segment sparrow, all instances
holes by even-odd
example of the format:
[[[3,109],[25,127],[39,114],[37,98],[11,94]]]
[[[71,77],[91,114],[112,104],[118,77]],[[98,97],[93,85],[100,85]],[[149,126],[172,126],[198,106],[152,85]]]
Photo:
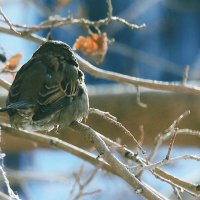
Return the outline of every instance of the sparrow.
[[[89,101],[83,73],[80,69],[74,53],[68,45],[60,41],[55,41],[48,41],[39,47],[28,62],[23,65],[17,73],[15,79],[11,85],[5,107],[0,108],[0,112],[7,112],[10,119],[11,126],[17,129],[21,128],[26,130],[35,131],[45,130],[50,131],[56,127],[62,128],[70,125],[74,121],[80,121],[84,118],[87,118],[89,107]]]

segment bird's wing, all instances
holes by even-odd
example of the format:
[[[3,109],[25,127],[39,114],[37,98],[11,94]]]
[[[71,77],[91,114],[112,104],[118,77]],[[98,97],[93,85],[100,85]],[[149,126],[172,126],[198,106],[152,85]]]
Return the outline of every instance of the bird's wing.
[[[2,111],[6,111],[11,115],[15,113],[17,109],[23,109],[34,108],[35,102],[35,100],[39,91],[41,84],[46,73],[46,69],[44,65],[40,62],[34,59],[31,59],[30,61],[23,65],[17,73],[12,85],[9,91],[9,94],[7,100],[6,107],[2,108]]]
[[[35,111],[35,113],[32,119],[36,121],[40,120],[54,113],[55,113],[65,107],[68,106],[73,99],[78,93],[79,77],[78,68],[72,64],[69,63],[63,60],[55,60],[57,58],[51,58],[55,61],[52,61],[49,57],[49,64],[47,61],[45,64],[47,68],[47,70],[44,81],[40,90],[39,93],[37,100],[37,107]]]
[[[26,75],[26,72],[31,65],[28,64],[31,62],[27,62],[29,63],[24,64],[17,73],[13,82],[9,90],[9,92],[7,102],[7,106],[11,104],[16,103],[19,99],[21,92],[21,88],[24,76]]]

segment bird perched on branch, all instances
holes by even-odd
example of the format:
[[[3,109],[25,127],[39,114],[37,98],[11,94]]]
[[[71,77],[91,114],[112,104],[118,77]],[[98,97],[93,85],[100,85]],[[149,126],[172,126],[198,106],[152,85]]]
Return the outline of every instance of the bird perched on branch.
[[[60,127],[69,126],[74,121],[80,121],[88,116],[89,103],[87,91],[84,81],[84,74],[80,69],[74,54],[68,45],[59,41],[48,41],[39,47],[39,49],[35,52],[30,60],[20,68],[16,75],[15,79],[9,91],[6,106],[0,109],[1,112],[6,111],[10,118],[11,126],[15,128],[22,128],[28,130],[47,130],[49,131],[58,126]]]

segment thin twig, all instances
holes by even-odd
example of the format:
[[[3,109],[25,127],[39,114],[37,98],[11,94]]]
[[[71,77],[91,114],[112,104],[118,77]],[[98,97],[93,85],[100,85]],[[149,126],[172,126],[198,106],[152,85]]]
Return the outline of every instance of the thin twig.
[[[139,144],[142,145],[144,140],[145,133],[144,130],[144,126],[142,125],[140,125],[139,128],[141,135],[139,140]]]
[[[113,15],[110,19],[110,20],[106,17],[105,19],[101,19],[97,21],[91,21],[87,19],[83,18],[75,18],[71,16],[65,18],[57,17],[52,17],[48,20],[44,21],[39,25],[35,26],[22,26],[17,24],[13,24],[11,25],[18,28],[18,32],[24,35],[25,34],[30,34],[41,30],[50,29],[58,27],[70,25],[74,24],[78,24],[80,26],[86,27],[91,26],[99,28],[100,27],[104,25],[107,25],[109,21],[120,23],[124,25],[133,30],[134,29],[141,29],[147,26],[145,24],[139,25],[133,24],[126,21],[126,20],[119,17],[114,17]]]
[[[200,185],[190,183],[173,176],[166,172],[158,168],[154,168],[156,169],[150,171],[158,178],[168,183],[177,187],[178,186],[180,187],[190,194],[194,195],[200,195]],[[123,156],[135,162],[136,163],[140,164],[141,167],[151,165],[151,163],[143,159],[137,154],[133,152],[129,149],[126,147],[121,147],[121,145],[109,139],[102,135],[98,135],[106,142],[107,145],[112,146],[118,146],[117,151]],[[194,135],[196,135],[196,133],[194,130]],[[198,134],[197,136],[199,136]]]
[[[89,192],[86,192],[82,193],[82,197],[83,196],[95,195],[101,192],[101,190],[99,189]]]
[[[170,143],[167,154],[166,153],[166,158],[164,159],[169,160],[170,154],[172,150],[175,140],[177,134],[177,130],[175,129],[174,128],[172,135]]]
[[[84,183],[81,183],[81,180],[80,180],[83,173],[83,166],[81,166],[81,167],[78,174],[76,176],[76,183],[78,184],[79,188],[79,190],[77,194],[74,199],[74,200],[78,200],[83,196],[89,195],[93,195],[99,193],[101,190],[100,189],[89,192],[84,192],[85,188],[89,185],[94,178],[97,173],[98,169],[99,168],[96,168],[91,172],[89,176],[85,181]]]
[[[106,0],[108,9],[108,13],[107,14],[108,20],[112,20],[111,19],[113,15],[113,9],[112,4],[112,0]]]
[[[6,154],[2,153],[1,144],[2,131],[0,126],[0,162],[1,160],[0,167],[0,175],[2,176],[3,182],[4,182],[8,192],[8,194],[10,198],[10,199],[15,200],[20,200],[19,196],[15,194],[11,187],[5,171],[4,172],[3,164],[3,160],[5,156],[5,155]],[[4,197],[2,193],[2,197],[3,196],[2,198]]]
[[[195,196],[200,195],[200,185],[196,184],[192,184],[183,180],[180,179],[158,168],[154,168],[156,169],[151,170],[151,173],[155,175],[158,178],[168,183],[177,187],[179,186],[180,187],[185,191]],[[140,164],[141,167],[151,165],[151,163],[147,161],[142,158],[137,154],[133,152],[129,149],[127,147],[123,147],[122,149],[121,145],[100,134],[100,137],[105,141],[107,145],[112,146],[118,146],[117,151],[123,156],[135,162],[136,163]],[[194,130],[194,135],[196,135],[196,133]],[[197,136],[199,136],[198,134]]]
[[[11,196],[7,196],[9,195],[3,193],[3,192],[0,191],[0,199],[3,200],[11,200],[10,197]]]
[[[180,122],[181,121],[185,118],[190,114],[190,110],[185,111],[183,114],[182,114],[175,120],[174,121],[170,127],[168,129],[169,131],[174,129]]]
[[[119,17],[113,16],[112,16],[111,20],[115,22],[122,23],[120,24],[125,25],[129,28],[133,30],[134,29],[142,29],[146,27],[146,24],[136,25],[137,24],[132,24],[128,22],[124,19]]]
[[[158,151],[158,150],[162,143],[171,137],[174,132],[174,130],[180,121],[191,113],[190,112],[189,110],[187,111],[186,111],[182,114],[175,120],[174,121],[170,126],[170,127],[166,129],[163,133],[158,135],[155,139],[155,143],[154,148],[148,158],[148,161],[152,161],[153,160],[155,156]]]
[[[6,175],[5,171],[4,171],[2,166],[0,166],[0,173],[1,173],[6,186],[8,191],[8,193],[11,199],[16,200],[20,200],[19,196],[12,191],[14,190],[11,189],[9,181]]]
[[[137,93],[137,97],[136,95],[137,99],[136,97],[137,103],[138,105],[144,108],[147,108],[147,104],[143,103],[141,100],[140,94],[140,90],[138,86],[136,86]]]
[[[178,134],[183,135],[187,135],[196,136],[200,137],[200,131],[188,129],[177,129],[177,135],[180,135]]]
[[[177,200],[182,200],[181,194],[181,190],[179,188],[175,187],[173,187],[174,192],[175,196],[176,194]]]
[[[155,170],[153,169],[158,168],[164,165],[170,164],[176,162],[174,161],[185,160],[191,160],[200,161],[200,157],[191,155],[183,155],[185,156],[180,156],[173,158],[169,159],[171,160],[165,158],[165,159],[156,163],[147,165],[142,167],[140,167],[137,169],[135,171],[136,174],[140,173],[141,171],[148,170]],[[136,167],[131,168],[134,170],[135,168]]]
[[[113,16],[113,12],[112,1],[110,0],[106,0],[108,9],[107,17],[106,18],[95,21],[91,21],[87,19],[83,18],[74,18],[71,16],[69,16],[65,18],[59,17],[61,16],[52,17],[52,16],[47,20],[43,21],[40,25],[36,26],[26,26],[15,24],[11,24],[4,14],[2,14],[5,20],[6,21],[1,20],[1,21],[6,23],[10,26],[11,30],[15,31],[12,27],[14,26],[20,30],[21,34],[28,34],[42,30],[47,29],[51,29],[57,27],[69,25],[73,24],[77,24],[86,28],[90,27],[88,26],[93,26],[93,27],[98,29],[102,26],[104,25],[108,25],[109,22],[115,22],[120,23],[126,26],[131,29],[141,29],[145,27],[146,25],[144,24],[140,25],[132,24],[128,22],[124,19],[119,17]]]
[[[190,67],[189,65],[186,65],[183,75],[183,84],[187,84],[186,83],[188,79]]]
[[[74,174],[75,178],[74,184],[73,184],[71,189],[70,192],[68,200],[72,200],[74,192],[75,192],[76,186],[79,182],[80,180],[80,178],[83,172],[83,169],[84,165],[83,164],[79,167],[81,168],[79,170],[77,174],[76,172],[75,176]]]
[[[90,108],[90,112],[91,114],[93,113],[98,115],[102,117],[108,121],[109,122],[116,125],[118,127],[129,137],[136,143],[138,147],[142,152],[143,153],[145,153],[144,149],[142,147],[139,143],[127,128],[124,127],[121,123],[117,121],[116,117],[114,117],[107,112],[104,112],[94,108]]]
[[[200,197],[200,185],[196,184],[192,184],[183,180],[180,179],[164,171],[159,169],[159,168],[154,169],[156,170],[151,170],[152,174],[154,174],[156,178],[169,184],[172,186],[174,186],[183,190],[189,194],[190,194],[195,197]]]
[[[0,79],[0,86],[7,90],[9,90],[11,85],[10,83],[2,79]]]
[[[90,174],[86,181],[82,184],[84,187],[86,186],[93,180],[97,173],[99,169],[99,168],[96,167]]]
[[[3,17],[5,21],[8,25],[12,31],[16,32],[18,34],[22,34],[20,32],[16,31],[13,27],[11,23],[2,10],[0,6],[0,15],[2,15],[2,17]]]
[[[49,181],[60,182],[62,183],[67,181],[69,179],[66,176],[59,173],[57,173],[49,174],[48,172],[46,173],[34,171],[29,172],[31,171],[21,170],[22,171],[18,170],[9,169],[4,167],[4,171],[6,172],[7,177],[9,180],[11,184],[19,184],[20,182],[35,181]],[[2,181],[1,177],[0,179],[0,183]]]

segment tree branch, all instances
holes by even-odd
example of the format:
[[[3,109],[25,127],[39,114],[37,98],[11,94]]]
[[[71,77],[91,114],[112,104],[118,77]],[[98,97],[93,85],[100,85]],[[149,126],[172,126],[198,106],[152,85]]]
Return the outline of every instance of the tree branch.
[[[13,136],[22,137],[36,142],[41,143],[50,147],[55,148],[61,149],[68,152],[89,162],[94,165],[101,165],[103,169],[104,169],[109,172],[113,173],[113,171],[109,165],[104,161],[101,159],[96,160],[96,156],[86,151],[68,143],[61,140],[57,138],[34,132],[30,132],[14,129],[9,125],[4,123],[0,124],[2,132],[4,132]]]
[[[198,95],[200,95],[200,87],[187,84],[182,85],[184,84],[173,82],[167,82],[144,79],[126,75],[101,69],[98,68],[93,65],[81,57],[77,54],[76,56],[81,68],[88,73],[95,77],[101,78],[114,81],[116,82],[133,84],[133,85],[147,88],[157,90],[169,91],[173,92],[189,94]],[[4,27],[0,27],[0,32],[7,34],[8,34],[29,40],[38,44],[42,44],[47,40],[44,38],[40,37],[35,34],[19,34],[9,29]]]
[[[142,167],[139,167],[138,170],[136,169],[137,170],[133,173],[137,174],[144,170],[155,170],[153,169],[158,168],[164,165],[171,164],[169,163],[174,163],[175,161],[184,160],[193,160],[200,161],[200,157],[191,155],[183,155],[185,156],[180,156],[172,158],[170,160],[165,158],[165,159],[162,160],[156,163],[147,165]],[[133,167],[133,169],[134,171],[134,168],[138,168],[137,167]]]
[[[10,200],[10,196],[7,195],[0,191],[0,199],[3,200]]]
[[[114,157],[108,148],[103,141],[98,135],[98,133],[91,128],[83,124],[75,122],[69,127],[85,136],[88,141],[92,142],[95,146],[99,153],[108,163],[101,159],[97,159],[91,154],[83,150],[81,150],[74,146],[60,140],[56,138],[43,135],[38,133],[19,130],[14,129],[9,126],[11,125],[1,124],[1,129],[8,134],[25,138],[30,139],[37,142],[61,149],[78,156],[94,164],[98,163],[104,169],[112,173],[116,173],[129,183],[135,190],[140,189],[140,195],[142,195],[148,199],[157,200],[165,199],[164,197],[153,189],[148,186],[140,181],[132,174],[129,171],[119,160]]]
[[[116,117],[112,116],[110,113],[101,111],[101,110],[94,108],[90,108],[89,111],[90,114],[96,114],[101,117],[103,118],[110,123],[114,124],[115,125],[119,128],[120,128],[122,132],[126,134],[133,142],[137,144],[138,148],[142,151],[143,155],[145,152],[141,145],[139,143],[135,138],[133,134],[125,127],[119,122],[117,121]]]

